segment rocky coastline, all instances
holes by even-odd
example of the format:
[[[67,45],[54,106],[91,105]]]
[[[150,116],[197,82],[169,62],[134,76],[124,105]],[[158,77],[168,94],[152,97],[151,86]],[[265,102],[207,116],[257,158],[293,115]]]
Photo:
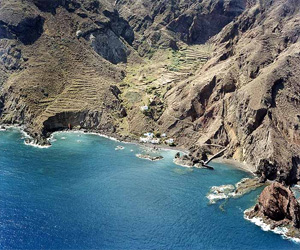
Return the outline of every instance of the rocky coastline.
[[[152,161],[158,161],[164,158],[161,156],[152,156],[148,154],[136,154],[136,158],[137,157],[141,159],[144,159]]]
[[[263,190],[259,197],[258,202],[254,207],[249,209],[245,211],[244,215],[246,219],[268,230],[272,230],[276,233],[280,234],[289,239],[292,239],[300,243],[300,206],[299,202],[292,191],[289,187],[277,182],[273,182]]]
[[[54,133],[62,132],[81,133],[92,134],[107,138],[112,140],[117,141],[124,143],[128,143],[140,145],[152,150],[152,149],[157,150],[157,149],[168,150],[179,152],[183,154],[188,154],[188,150],[181,147],[171,146],[160,144],[154,145],[150,143],[142,143],[136,138],[128,136],[124,136],[117,133],[107,132],[108,131],[103,132],[98,130],[92,129],[62,129],[54,131],[47,133],[47,137],[34,137],[29,133],[27,128],[23,125],[13,124],[15,125],[7,124],[0,124],[0,130],[6,130],[10,128],[18,129],[24,134],[25,144],[28,145],[37,147],[42,148],[47,148],[51,146],[51,139]]]
[[[264,185],[268,185],[268,183],[261,183],[258,177],[253,177],[255,178],[245,178],[240,181],[234,185],[230,184],[229,185],[213,186],[210,190],[206,197],[208,198],[210,204],[214,204],[218,201],[233,198],[237,198],[242,196]]]
[[[0,4],[0,123],[4,126],[17,126],[26,133],[25,144],[46,149],[51,145],[51,135],[58,131],[78,131],[113,138],[123,142],[140,144],[137,137],[148,130],[157,134],[166,133],[176,142],[176,146],[142,144],[148,147],[166,148],[182,152],[176,155],[174,162],[181,166],[212,169],[208,162],[217,154],[241,164],[233,164],[259,177],[257,184],[275,181],[285,186],[268,188],[264,195],[274,197],[280,192],[288,193],[288,201],[293,203],[292,195],[284,188],[300,182],[300,98],[299,93],[300,85],[299,0],[271,1],[234,1],[204,0],[196,4],[192,1],[141,1],[136,4],[126,1],[54,1],[34,0],[30,1],[8,0]],[[284,225],[297,228],[290,220],[291,212],[281,224],[273,223],[274,218],[265,212],[273,208],[259,201],[255,211],[246,215],[251,219],[259,218],[273,227]],[[238,188],[223,187],[213,190],[223,197],[231,196]],[[282,210],[282,204],[278,204],[277,209]]]
[[[104,137],[109,139],[114,140],[125,143],[131,143],[140,145],[150,149],[154,149],[171,150],[175,152],[174,161],[175,164],[185,167],[190,167],[203,168],[201,161],[202,162],[208,159],[207,155],[203,149],[195,148],[191,149],[183,147],[174,146],[170,146],[162,144],[141,143],[138,139],[133,137],[120,135],[121,134],[106,131],[104,132],[94,129],[61,129],[47,133],[47,137],[40,136],[34,137],[30,134],[26,126],[17,124],[12,125],[10,124],[1,124],[0,129],[5,130],[9,128],[15,128],[20,130],[25,136],[26,141],[25,142],[26,145],[42,148],[47,148],[51,146],[51,140],[53,133],[62,132],[75,132],[93,134]],[[228,163],[228,164],[241,169],[244,171],[248,171],[248,169],[243,167],[244,165],[233,159],[228,159],[218,158],[213,161],[223,161]]]
[[[265,193],[270,193],[274,196],[277,192],[273,193],[270,191],[269,182],[265,182],[254,173],[250,171],[255,177],[243,179],[234,185],[225,185],[217,187],[212,187],[207,196],[211,204],[213,204],[220,200],[232,198],[237,198],[255,189],[264,185],[268,185],[267,186],[260,195],[258,203],[253,208],[247,209],[244,213],[244,218],[259,226],[264,230],[270,230],[296,242],[300,242],[300,231],[299,227],[300,215],[300,207],[298,202],[295,198],[289,187],[285,187],[284,185],[277,182],[274,182],[270,185],[273,190],[275,185],[275,187],[279,187],[287,192],[288,196],[287,197],[292,200],[293,208],[292,212],[293,216],[290,214],[286,214],[286,218],[278,222],[275,218],[266,216],[264,211],[271,211],[272,209],[268,207],[264,207],[260,205],[260,200],[265,200]],[[26,127],[22,125],[12,125],[2,124],[0,127],[1,130],[5,130],[11,128],[19,129],[24,135],[24,143],[27,145],[42,148],[49,148],[51,145],[51,140],[53,133],[60,132],[84,133],[93,134],[124,143],[132,143],[145,146],[151,150],[154,149],[160,149],[177,151],[177,152],[174,158],[174,163],[184,167],[190,167],[203,168],[201,161],[209,159],[203,149],[190,151],[181,148],[173,147],[169,147],[165,145],[155,145],[148,143],[141,144],[139,140],[125,136],[119,135],[116,133],[101,133],[97,130],[87,129],[71,130],[67,129],[55,131],[47,134],[50,136],[41,140],[38,138],[32,138],[26,131]],[[225,159],[221,157],[215,161],[224,162],[229,162],[233,166],[249,172],[249,169],[242,164],[232,159]],[[157,161],[163,158],[159,156],[152,156],[148,154],[138,154],[137,157],[153,161]],[[278,204],[279,208],[282,209],[282,204]],[[197,156],[202,158],[196,158]]]

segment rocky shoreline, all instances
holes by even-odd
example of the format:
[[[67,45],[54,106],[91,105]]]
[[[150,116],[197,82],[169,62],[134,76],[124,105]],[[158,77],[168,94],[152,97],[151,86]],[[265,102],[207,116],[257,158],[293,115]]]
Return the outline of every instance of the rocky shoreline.
[[[144,146],[151,149],[155,149],[170,150],[182,153],[183,154],[188,154],[187,150],[180,147],[163,145],[159,144],[154,145],[150,143],[142,143],[137,139],[131,138],[133,137],[119,135],[118,133],[111,133],[106,131],[105,133],[98,130],[88,129],[65,129],[54,131],[48,134],[48,138],[39,138],[41,137],[34,138],[30,135],[25,126],[16,124],[12,125],[2,124],[0,126],[0,130],[6,130],[12,128],[20,130],[24,135],[26,140],[24,143],[27,145],[42,148],[49,148],[51,145],[51,139],[54,133],[65,132],[75,133],[92,134],[96,135],[116,141]]]
[[[49,148],[51,145],[51,138],[53,133],[64,132],[73,132],[93,134],[113,140],[125,143],[130,143],[139,145],[144,146],[148,148],[154,149],[155,148],[165,150],[170,150],[175,151],[180,154],[179,158],[174,157],[174,163],[181,166],[185,167],[189,167],[204,168],[200,162],[208,159],[207,153],[201,149],[192,149],[192,151],[182,147],[164,145],[160,144],[142,143],[136,138],[136,139],[129,136],[125,136],[110,132],[106,131],[105,132],[97,130],[91,129],[64,129],[51,132],[47,134],[47,138],[42,137],[33,138],[29,133],[25,126],[16,124],[12,125],[6,124],[1,124],[0,129],[13,128],[19,129],[26,135],[27,141],[25,142],[27,145],[42,148]],[[244,171],[249,172],[253,175],[256,176],[253,172],[248,164],[244,164],[236,160],[220,157],[213,160],[213,162],[218,162],[230,165],[240,169]]]
[[[164,158],[161,156],[152,156],[148,154],[136,154],[136,158],[137,157],[141,159],[144,159],[152,161],[158,161]]]
[[[24,143],[27,145],[42,148],[47,148],[51,146],[51,138],[54,133],[63,132],[75,132],[82,133],[93,134],[113,140],[125,143],[130,143],[139,145],[144,146],[151,149],[155,149],[170,150],[175,151],[182,156],[176,159],[174,156],[174,163],[181,166],[186,167],[195,167],[202,168],[200,161],[207,158],[203,152],[203,158],[196,160],[196,157],[199,156],[201,150],[199,151],[195,150],[191,153],[189,150],[182,147],[172,146],[163,145],[159,144],[154,145],[150,143],[142,143],[137,139],[132,138],[128,136],[123,136],[116,133],[106,132],[108,131],[102,132],[97,130],[89,129],[71,129],[73,130],[66,129],[54,131],[47,134],[49,136],[46,138],[39,138],[41,137],[34,138],[30,135],[25,126],[16,124],[12,125],[5,124],[1,124],[0,129],[14,128],[18,129],[24,133],[26,137],[27,141]],[[231,159],[221,159],[219,158],[212,161],[223,162],[238,168],[244,171],[250,171],[246,168],[243,168],[241,163],[235,160]],[[199,164],[194,165],[193,161]]]
[[[203,168],[199,162],[193,165],[192,154],[188,151],[181,148],[173,147],[169,147],[162,145],[154,145],[146,143],[141,144],[138,140],[133,139],[127,136],[122,136],[115,133],[108,133],[104,134],[94,130],[88,130],[84,129],[78,130],[61,130],[52,132],[48,138],[40,141],[38,138],[34,139],[26,132],[26,127],[21,125],[10,125],[2,124],[0,127],[1,130],[6,130],[10,128],[14,128],[20,130],[24,135],[24,143],[27,145],[42,148],[49,148],[51,145],[51,140],[54,133],[65,132],[89,134],[93,134],[113,140],[125,143],[131,143],[144,146],[151,149],[156,148],[154,149],[170,150],[177,151],[177,157],[180,153],[184,154],[180,157],[174,158],[174,163],[184,167],[194,167]],[[259,226],[264,230],[270,230],[281,235],[285,238],[290,239],[296,242],[300,242],[300,229],[293,224],[289,219],[285,219],[279,222],[264,215],[258,208],[258,204],[252,208],[248,209],[244,212],[245,219],[250,221]],[[217,187],[212,187],[210,192],[207,197],[212,205],[219,200],[231,198],[237,198],[267,183],[263,182],[257,177],[254,178],[249,178],[243,179],[235,185],[225,185]],[[225,163],[229,164],[244,171],[249,172],[255,176],[256,176],[247,166],[235,160],[231,159],[218,158],[215,162]],[[160,156],[156,157],[156,156],[153,157],[147,154],[141,154],[137,157],[153,161],[161,160]],[[298,215],[297,220],[298,226],[300,219],[300,210],[298,202],[289,191],[289,195],[294,202],[296,200]],[[271,186],[276,185],[283,185],[275,181]],[[270,186],[267,186],[263,191],[260,197],[263,197],[265,190]]]
[[[288,226],[283,226],[285,225],[279,226],[274,226],[273,227],[272,222],[268,221],[267,220],[260,217],[256,217],[250,218],[246,215],[251,209],[251,208],[244,212],[244,219],[249,221],[254,224],[258,226],[264,231],[272,231],[273,233],[281,235],[284,239],[290,240],[294,242],[299,244],[300,242],[299,233],[298,229],[293,229]]]
[[[256,188],[269,184],[260,182],[259,178],[255,177],[256,178],[245,178],[240,181],[234,185],[228,184],[230,185],[212,186],[210,190],[206,197],[208,198],[210,204],[215,204],[217,201],[225,199],[233,198],[237,198],[242,196],[256,189]]]
[[[297,242],[300,242],[300,205],[294,194],[291,189],[278,182],[273,182],[272,184],[265,188],[262,192],[259,197],[258,202],[255,206],[249,209],[244,212],[245,219],[250,221],[261,227],[265,230],[271,230],[275,232],[284,236],[285,238],[292,239]]]

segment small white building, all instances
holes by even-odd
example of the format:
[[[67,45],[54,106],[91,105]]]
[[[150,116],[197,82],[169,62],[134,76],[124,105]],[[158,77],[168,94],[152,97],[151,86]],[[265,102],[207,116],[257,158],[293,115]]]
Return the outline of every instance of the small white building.
[[[145,106],[141,106],[140,109],[142,111],[146,111],[150,108],[146,105]]]
[[[174,139],[171,138],[165,141],[167,144],[173,144],[174,143]]]
[[[160,139],[152,139],[150,142],[150,143],[155,144],[159,144],[160,143]]]
[[[160,139],[156,138],[154,138],[154,134],[150,132],[146,132],[148,133],[144,133],[143,137],[140,137],[139,141],[143,143],[147,143],[158,144],[160,143]]]
[[[140,137],[139,141],[142,143],[149,143],[151,139],[147,137]]]
[[[77,30],[76,33],[76,37],[78,38],[82,36],[83,32],[81,30]]]
[[[148,138],[153,138],[154,136],[154,134],[150,132],[146,132],[148,133],[144,133],[144,136]]]
[[[162,133],[164,134],[160,134],[162,135],[160,136],[164,138],[167,137],[166,133]]]

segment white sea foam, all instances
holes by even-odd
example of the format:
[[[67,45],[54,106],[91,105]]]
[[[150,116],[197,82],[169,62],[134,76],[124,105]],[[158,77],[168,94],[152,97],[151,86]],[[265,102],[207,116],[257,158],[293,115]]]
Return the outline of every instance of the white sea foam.
[[[24,140],[24,144],[30,146],[43,149],[46,148],[48,148],[52,146],[50,145],[40,145],[36,143],[32,140],[28,141]]]
[[[95,135],[109,139],[113,141],[120,142],[126,144],[128,144],[141,145],[137,142],[131,141],[127,142],[125,141],[121,141],[118,139],[114,137],[99,133],[95,132],[86,132],[82,130],[72,130],[68,131],[64,130],[63,131],[59,131],[53,132],[49,138],[47,140],[50,142],[54,142],[57,140],[53,137],[57,134],[64,133],[69,133],[88,134]],[[28,138],[31,141],[24,143],[27,145],[36,147],[41,148],[48,148],[52,145],[46,145],[44,146],[34,143],[33,138],[26,133],[25,131],[25,127],[21,125],[5,125],[3,129],[2,127],[1,130],[6,130],[10,128],[19,130],[23,135],[22,139]],[[161,150],[167,151],[171,151],[184,153],[186,153],[181,150],[168,148],[161,147],[157,147]],[[151,149],[151,146],[143,145],[146,147],[150,149]],[[61,138],[62,140],[66,139],[66,137],[62,136]],[[184,167],[188,167],[190,166],[186,166]]]
[[[211,191],[216,193],[225,192],[230,192],[234,190],[234,186],[230,184],[229,185],[213,186],[211,189]]]
[[[209,199],[210,203],[210,204],[214,204],[219,200],[228,198],[228,196],[223,193],[219,193],[221,194],[208,194],[206,197]]]
[[[209,203],[211,204],[215,204],[216,202],[220,200],[229,198],[233,196],[234,196],[234,192],[235,188],[233,185],[229,184],[230,185],[212,186],[209,192],[206,197],[209,199]]]
[[[176,159],[173,159],[173,163],[174,163],[179,166],[188,168],[192,168],[194,166],[191,166],[179,163]]]
[[[102,134],[98,133],[91,133],[105,138],[115,141],[119,142],[121,141],[116,138]],[[128,142],[122,142],[125,143],[130,143]]]
[[[282,236],[282,238],[290,240],[296,243],[300,244],[300,239],[298,238],[296,238],[290,237],[286,235],[288,232],[288,228],[284,227],[276,227],[273,229],[271,229],[271,226],[263,222],[263,219],[259,217],[255,217],[251,218],[247,217],[245,213],[250,210],[251,210],[251,208],[244,211],[244,218],[249,221],[260,227],[263,231],[271,231]]]
[[[14,125],[7,125],[9,126],[4,126],[4,128],[3,130],[11,129],[20,131],[22,135],[21,138],[22,139],[24,139],[24,144],[30,146],[43,149],[46,148],[48,148],[52,145],[40,145],[36,143],[35,142],[31,136],[25,131],[25,127],[24,126]]]

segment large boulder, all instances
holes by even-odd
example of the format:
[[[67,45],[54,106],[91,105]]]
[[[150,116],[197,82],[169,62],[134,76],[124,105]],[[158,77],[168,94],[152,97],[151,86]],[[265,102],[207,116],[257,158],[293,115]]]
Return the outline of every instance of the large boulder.
[[[277,225],[281,223],[288,223],[299,229],[300,225],[300,206],[292,191],[287,187],[280,183],[275,182],[265,188],[261,194],[259,198],[258,202],[252,211],[250,211],[248,215],[250,218],[257,217],[262,217],[266,219],[271,219],[269,220],[274,221]]]

